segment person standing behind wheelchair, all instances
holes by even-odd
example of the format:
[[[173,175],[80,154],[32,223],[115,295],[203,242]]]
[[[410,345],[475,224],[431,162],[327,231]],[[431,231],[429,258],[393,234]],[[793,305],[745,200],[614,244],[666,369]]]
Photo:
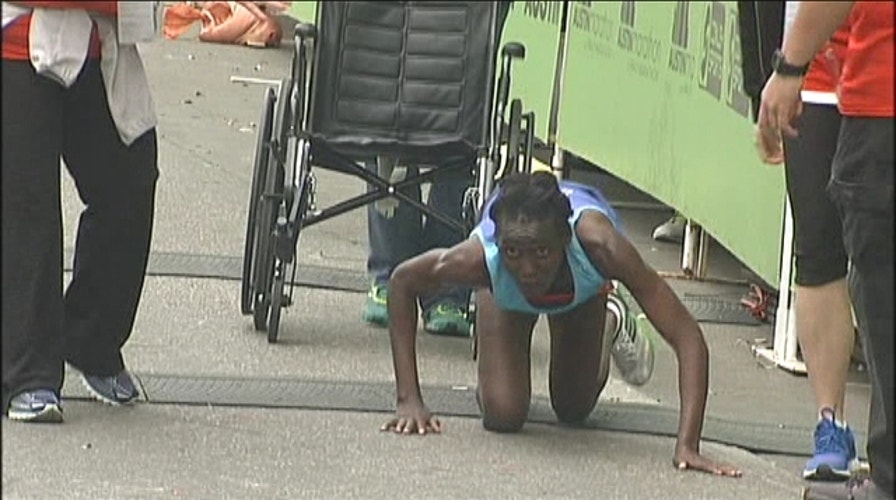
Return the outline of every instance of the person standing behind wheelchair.
[[[394,269],[402,262],[431,248],[450,247],[463,239],[463,233],[429,217],[424,221],[420,211],[393,198],[387,198],[368,205],[368,226],[369,254],[367,262],[367,269],[372,278],[372,284],[367,296],[362,315],[363,320],[374,325],[384,327],[388,324],[387,300],[388,296],[388,282]],[[446,287],[420,298],[425,331],[434,334],[469,337],[471,327],[466,315],[470,293],[468,289],[457,287]],[[442,178],[432,184],[428,195],[427,206],[460,221],[463,195],[472,182],[472,177],[467,173],[461,177],[457,176]],[[397,182],[408,176],[418,175],[420,167],[398,165],[395,158],[382,156],[377,158],[374,169],[383,177]],[[421,201],[421,186],[417,184],[410,188],[412,198]]]
[[[437,221],[428,219],[424,222],[419,211],[394,199],[386,199],[368,205],[368,234],[369,248],[367,270],[372,279],[362,313],[362,320],[374,325],[384,327],[388,325],[388,281],[395,268],[402,262],[416,255],[434,248],[450,247],[464,239],[465,235]],[[420,298],[425,331],[433,334],[468,337],[472,331],[466,314],[471,290],[466,288],[446,286]],[[432,184],[427,203],[429,207],[457,220],[461,219],[464,193],[473,183],[472,174],[462,177],[444,178]],[[366,163],[367,168],[394,182],[419,173],[419,165],[398,165],[400,159],[380,155],[376,160]],[[498,34],[499,41],[512,1],[497,2]],[[420,186],[415,184],[410,194],[417,201],[421,200]]]
[[[120,351],[130,335],[144,282],[153,223],[157,165],[156,116],[141,58],[134,43],[123,43],[115,24],[121,2],[84,2],[71,1],[3,2],[2,66],[2,393],[4,414],[11,420],[30,422],[61,422],[63,417],[60,395],[66,362],[79,371],[89,392],[104,403],[119,405],[133,402],[140,393],[126,368]],[[78,227],[72,280],[62,295],[62,228],[60,198],[60,158],[64,161],[85,206]]]

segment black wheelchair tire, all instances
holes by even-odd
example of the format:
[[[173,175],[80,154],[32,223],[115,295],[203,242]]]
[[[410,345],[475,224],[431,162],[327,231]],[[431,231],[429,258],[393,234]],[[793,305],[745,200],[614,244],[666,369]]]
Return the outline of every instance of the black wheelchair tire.
[[[273,89],[268,88],[266,92],[256,143],[246,228],[241,280],[241,313],[246,316],[254,311],[254,293],[255,257],[258,240],[257,214],[263,191],[270,160],[270,149],[269,144],[273,127],[273,121],[276,99]]]
[[[469,187],[464,193],[462,200],[462,217],[465,228],[465,234],[469,234],[475,227],[479,220],[478,195],[478,190],[474,187]]]
[[[476,332],[475,321],[471,325],[471,352],[473,361],[478,361],[478,338]]]
[[[468,304],[467,313],[467,317],[470,324],[471,350],[472,358],[475,362],[478,358],[478,339],[476,325],[476,305],[475,291],[470,296],[470,300]]]
[[[282,308],[291,305],[284,292],[286,279],[287,264],[277,259],[276,268],[270,294],[271,299],[270,308],[270,316],[267,328],[269,343],[276,343],[279,333],[280,321]],[[311,181],[310,172],[306,165],[300,165],[303,178],[298,198],[295,202],[299,204],[297,211],[299,218],[296,222],[296,243],[293,247],[293,264],[295,266],[298,241],[300,237],[302,226],[301,219],[307,211],[310,198]]]
[[[271,165],[275,168],[268,168],[268,185],[275,190],[273,195],[265,197],[262,201],[258,225],[259,229],[255,271],[255,283],[254,292],[255,296],[253,314],[254,325],[257,331],[264,331],[267,327],[269,312],[272,302],[270,294],[270,289],[273,278],[275,259],[274,232],[277,212],[281,199],[281,194],[283,190],[281,168],[277,165]]]
[[[266,331],[272,300],[270,293],[273,278],[275,260],[274,233],[276,221],[280,206],[283,202],[285,172],[278,150],[277,154],[272,154],[268,166],[260,208],[256,222],[258,242],[254,257],[254,297],[253,320],[256,331]],[[277,147],[281,148],[289,126],[288,95],[284,90],[289,88],[285,80],[281,85],[281,92],[277,97],[271,136],[276,139]]]
[[[508,136],[506,148],[504,175],[508,175],[517,171],[519,162],[518,160],[521,147],[521,130],[522,108],[522,101],[518,99],[511,100],[508,121]]]
[[[271,306],[270,287],[272,282],[275,262],[274,232],[278,208],[281,201],[283,189],[281,167],[275,163],[269,166],[265,191],[269,196],[264,196],[261,203],[258,221],[258,241],[254,280],[255,284],[254,291],[255,297],[253,315],[255,329],[259,331],[266,331],[268,320],[269,310]]]
[[[281,313],[284,303],[284,289],[286,269],[286,264],[278,260],[272,284],[270,310],[270,318],[267,329],[267,337],[268,343],[276,343],[278,338],[279,332]]]
[[[476,333],[476,319],[474,313],[474,317],[470,321],[470,349],[472,352],[473,357],[473,361],[479,360],[479,337]]]

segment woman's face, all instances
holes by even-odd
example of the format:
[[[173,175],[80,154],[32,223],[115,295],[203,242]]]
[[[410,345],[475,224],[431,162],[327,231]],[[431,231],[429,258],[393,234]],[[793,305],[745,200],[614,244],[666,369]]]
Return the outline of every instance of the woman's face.
[[[568,237],[565,232],[555,227],[547,220],[531,220],[523,217],[502,222],[498,236],[498,244],[503,263],[516,281],[522,292],[528,298],[540,297],[548,292],[555,279],[565,256],[565,249],[568,243]]]

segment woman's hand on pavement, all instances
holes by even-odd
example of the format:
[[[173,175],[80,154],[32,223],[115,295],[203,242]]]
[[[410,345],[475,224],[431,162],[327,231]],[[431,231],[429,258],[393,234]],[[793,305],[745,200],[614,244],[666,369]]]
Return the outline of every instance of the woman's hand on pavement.
[[[403,434],[407,435],[414,434],[441,433],[441,424],[438,418],[433,415],[426,407],[423,403],[399,403],[397,408],[396,415],[381,426],[381,431],[393,431],[398,434]]]

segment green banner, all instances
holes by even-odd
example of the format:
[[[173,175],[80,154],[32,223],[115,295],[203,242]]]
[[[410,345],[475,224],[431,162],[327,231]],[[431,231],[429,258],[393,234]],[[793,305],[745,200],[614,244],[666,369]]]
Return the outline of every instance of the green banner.
[[[769,284],[778,284],[785,192],[782,169],[761,164],[755,153],[749,99],[742,91],[740,53],[736,2],[623,2],[571,2],[568,53],[562,87],[558,139],[560,146],[595,163],[693,219]]]
[[[293,1],[288,12],[289,16],[303,23],[310,23],[314,24],[316,20],[317,1]]]
[[[535,135],[544,142],[548,142],[548,124],[557,60],[563,2],[553,1],[535,1],[533,2],[513,2],[504,27],[502,44],[509,42],[519,42],[524,44],[526,49],[525,60],[516,62],[512,69],[512,81],[511,98],[522,98],[524,112],[534,111],[536,124]]]

